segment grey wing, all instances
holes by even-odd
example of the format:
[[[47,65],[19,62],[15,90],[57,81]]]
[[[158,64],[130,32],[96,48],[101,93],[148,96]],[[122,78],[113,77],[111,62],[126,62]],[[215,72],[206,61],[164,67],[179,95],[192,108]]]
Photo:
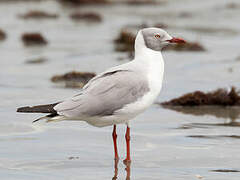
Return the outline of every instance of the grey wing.
[[[134,102],[145,95],[149,91],[148,82],[146,78],[140,78],[139,73],[131,71],[125,70],[118,70],[116,71],[108,72],[94,79],[87,84],[83,89],[80,94],[68,100],[64,101],[53,108],[60,114],[69,117],[85,117],[100,116],[113,115],[115,111],[119,110],[126,105]]]

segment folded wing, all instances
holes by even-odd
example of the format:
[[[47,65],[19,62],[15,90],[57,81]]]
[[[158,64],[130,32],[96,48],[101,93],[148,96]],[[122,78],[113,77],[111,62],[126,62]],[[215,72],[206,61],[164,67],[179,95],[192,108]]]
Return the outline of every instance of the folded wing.
[[[113,115],[116,111],[120,109],[126,105],[136,102],[138,99],[143,97],[149,90],[147,78],[143,78],[137,73],[132,71],[126,70],[115,70],[117,71],[108,72],[97,77],[91,80],[83,89],[80,94],[77,95],[68,100],[61,102],[53,108],[61,115],[69,117],[81,117],[104,116]]]

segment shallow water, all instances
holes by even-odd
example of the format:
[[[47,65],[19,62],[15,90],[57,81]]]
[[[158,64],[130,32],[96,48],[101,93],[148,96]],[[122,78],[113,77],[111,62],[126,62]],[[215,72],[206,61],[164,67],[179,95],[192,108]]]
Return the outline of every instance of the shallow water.
[[[239,78],[240,61],[236,58],[240,56],[239,47],[240,33],[239,16],[240,8],[232,9],[225,9],[226,0],[205,0],[198,2],[191,0],[172,0],[162,5],[136,6],[119,5],[101,6],[89,6],[79,7],[80,11],[95,11],[100,13],[104,19],[102,23],[88,23],[84,22],[76,23],[70,20],[68,16],[73,9],[64,7],[53,1],[6,3],[0,3],[0,27],[7,32],[8,38],[0,44],[0,79],[1,98],[0,113],[1,120],[0,133],[0,178],[5,180],[56,179],[111,179],[114,175],[113,146],[111,136],[112,127],[99,128],[93,127],[83,122],[30,123],[40,115],[32,114],[18,114],[14,112],[18,106],[56,102],[77,93],[78,89],[64,89],[50,82],[51,76],[74,70],[81,71],[100,72],[109,67],[129,61],[126,54],[114,52],[113,40],[123,26],[131,24],[150,23],[165,23],[169,25],[168,32],[176,36],[180,36],[191,41],[198,41],[206,47],[207,52],[179,52],[169,51],[163,53],[165,61],[166,72],[162,91],[157,101],[161,102],[195,90],[202,90],[206,91],[221,87],[228,87],[232,85],[240,87]],[[231,123],[231,117],[210,114],[202,116],[186,113],[177,112],[165,109],[155,104],[151,108],[131,122],[132,132],[132,152],[131,179],[143,180],[172,179],[205,179],[214,180],[239,179],[240,173],[236,172],[213,172],[213,170],[240,170],[239,138],[240,134],[239,126],[218,125]],[[46,47],[25,48],[20,39],[22,32],[41,31],[50,43]],[[39,21],[18,19],[17,15],[33,9],[40,9],[61,14],[59,19]],[[118,129],[118,142],[121,160],[124,159],[125,148],[124,135],[125,127],[120,125]],[[25,64],[26,60],[39,56],[49,59],[42,64]],[[127,174],[123,162],[118,163],[118,179],[125,179]],[[179,17],[180,12],[189,12],[192,17]],[[118,57],[127,59],[119,62]],[[233,120],[239,122],[239,116]],[[232,1],[239,4],[238,0]]]

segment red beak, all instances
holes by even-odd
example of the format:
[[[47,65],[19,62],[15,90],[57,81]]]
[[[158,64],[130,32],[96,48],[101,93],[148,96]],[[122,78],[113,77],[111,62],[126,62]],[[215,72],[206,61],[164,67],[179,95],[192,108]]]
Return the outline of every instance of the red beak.
[[[171,40],[166,40],[171,43],[175,43],[179,44],[182,43],[186,43],[186,41],[184,39],[178,38],[173,37]]]

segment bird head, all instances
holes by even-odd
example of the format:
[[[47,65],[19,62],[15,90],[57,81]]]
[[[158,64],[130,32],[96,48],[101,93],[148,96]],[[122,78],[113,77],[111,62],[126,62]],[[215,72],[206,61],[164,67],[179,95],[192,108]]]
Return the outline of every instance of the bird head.
[[[148,48],[155,51],[161,51],[163,47],[164,47],[170,44],[176,44],[185,43],[186,41],[180,38],[173,37],[168,34],[165,30],[159,28],[155,28],[154,27],[150,28],[145,28],[139,31],[139,32],[137,36],[142,36],[143,42],[144,40],[144,45]],[[137,38],[138,40],[138,37]]]

